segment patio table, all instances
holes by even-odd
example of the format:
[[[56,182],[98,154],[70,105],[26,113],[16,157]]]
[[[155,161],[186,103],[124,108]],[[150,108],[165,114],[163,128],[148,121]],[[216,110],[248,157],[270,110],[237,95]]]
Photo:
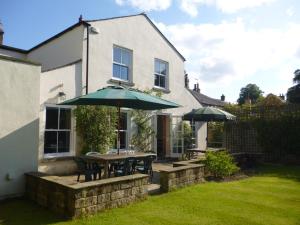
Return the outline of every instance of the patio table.
[[[120,161],[124,161],[126,158],[133,157],[137,159],[143,159],[147,157],[152,155],[156,156],[156,154],[150,153],[136,153],[132,154],[120,153],[119,155],[115,154],[109,154],[97,155],[83,156],[82,158],[88,161],[97,162],[98,162],[104,165],[104,178],[108,178],[109,164],[113,162]]]

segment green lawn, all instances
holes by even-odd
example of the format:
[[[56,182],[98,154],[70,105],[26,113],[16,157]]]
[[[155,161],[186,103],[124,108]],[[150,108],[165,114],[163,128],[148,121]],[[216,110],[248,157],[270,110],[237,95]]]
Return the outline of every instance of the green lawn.
[[[103,224],[142,225],[151,224],[155,225],[164,224],[218,224],[222,225],[227,224],[264,224],[268,225],[277,224],[287,225],[292,224],[300,224],[300,166],[272,166],[268,165],[260,168],[260,173],[253,177],[238,181],[223,183],[217,183],[213,182],[197,185],[162,195],[149,197],[148,200],[128,206],[128,207],[116,209],[83,219],[71,221],[65,221],[51,213],[31,203],[24,200],[17,200],[5,202],[0,204],[0,225],[28,225],[57,224],[61,225],[90,224]]]

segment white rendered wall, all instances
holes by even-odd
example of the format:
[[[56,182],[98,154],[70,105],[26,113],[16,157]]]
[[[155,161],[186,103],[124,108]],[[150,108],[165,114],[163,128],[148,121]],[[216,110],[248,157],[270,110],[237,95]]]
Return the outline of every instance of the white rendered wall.
[[[39,148],[39,158],[40,160],[44,158],[44,136],[45,128],[46,110],[46,106],[54,106],[58,103],[62,102],[66,99],[70,99],[82,94],[82,84],[81,77],[82,79],[81,60],[80,62],[63,67],[46,72],[42,72],[40,80],[40,127],[39,131],[40,135]],[[75,139],[76,135],[75,130],[75,122],[73,117],[72,119],[71,135],[70,148],[70,153],[66,155],[75,155]],[[47,172],[47,167],[44,166],[39,169],[44,172]],[[59,92],[62,92],[66,95],[62,97],[59,96]]]
[[[133,51],[133,79],[134,87],[143,90],[154,88],[154,59],[157,58],[169,62],[169,88],[171,92],[163,95],[163,98],[176,102],[184,107],[172,110],[165,110],[165,112],[170,112],[176,115],[181,115],[193,109],[201,106],[198,102],[184,87],[184,62],[174,50],[167,43],[161,36],[152,26],[143,15],[95,22],[91,22],[91,25],[99,30],[99,34],[90,34],[89,73],[89,92],[94,91],[111,83],[107,82],[112,78],[113,45],[116,45],[127,48]],[[86,47],[84,43],[83,49]]]
[[[81,26],[77,27],[72,30],[67,32],[61,36],[51,41],[32,51],[28,54],[27,59],[37,62],[42,63],[42,71],[48,70],[54,68],[68,64],[77,60],[81,59],[82,55],[83,33],[84,28],[82,24]]]
[[[0,58],[0,94],[1,98],[0,119],[0,199],[20,195],[24,192],[25,184],[24,173],[33,171],[37,171],[38,163],[38,137],[39,115],[39,84],[40,66],[32,65],[19,62],[4,60]]]

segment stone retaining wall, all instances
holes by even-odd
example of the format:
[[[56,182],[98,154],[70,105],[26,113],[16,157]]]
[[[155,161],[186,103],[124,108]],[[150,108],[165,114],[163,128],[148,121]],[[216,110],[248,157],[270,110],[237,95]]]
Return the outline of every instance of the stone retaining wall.
[[[184,162],[179,162],[173,165],[175,167],[166,169],[160,170],[160,177],[161,191],[164,192],[168,192],[175,189],[189,185],[199,183],[204,181],[204,165],[200,164],[191,164],[190,165],[188,161],[182,161]]]
[[[112,178],[88,182],[80,183],[73,181],[73,183],[66,183],[63,177],[51,176],[41,173],[28,173],[26,176],[26,196],[30,199],[47,208],[63,216],[74,218],[98,212],[107,209],[114,208],[126,205],[132,202],[146,198],[147,194],[146,186],[148,183],[148,175],[138,174],[128,176]]]

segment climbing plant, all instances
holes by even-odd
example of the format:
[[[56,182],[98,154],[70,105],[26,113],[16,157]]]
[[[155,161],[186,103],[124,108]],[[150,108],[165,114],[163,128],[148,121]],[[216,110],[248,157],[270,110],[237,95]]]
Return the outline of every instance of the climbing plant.
[[[116,132],[115,132],[117,121],[117,113],[116,108],[112,107],[100,106],[78,106],[74,111],[76,119],[76,129],[78,133],[82,140],[82,148],[81,150],[83,154],[89,151],[94,151],[104,153],[112,146],[115,140],[116,136]]]
[[[133,110],[132,113],[132,119],[134,123],[136,126],[136,131],[133,135],[131,141],[131,142],[134,146],[135,149],[139,151],[148,152],[152,150],[151,145],[152,147],[152,141],[155,134],[155,133],[151,125],[152,112],[151,111],[141,110]],[[142,92],[149,94],[153,94],[156,96],[160,97],[162,95],[161,92],[157,92],[153,93],[153,91],[151,90],[147,90]]]

